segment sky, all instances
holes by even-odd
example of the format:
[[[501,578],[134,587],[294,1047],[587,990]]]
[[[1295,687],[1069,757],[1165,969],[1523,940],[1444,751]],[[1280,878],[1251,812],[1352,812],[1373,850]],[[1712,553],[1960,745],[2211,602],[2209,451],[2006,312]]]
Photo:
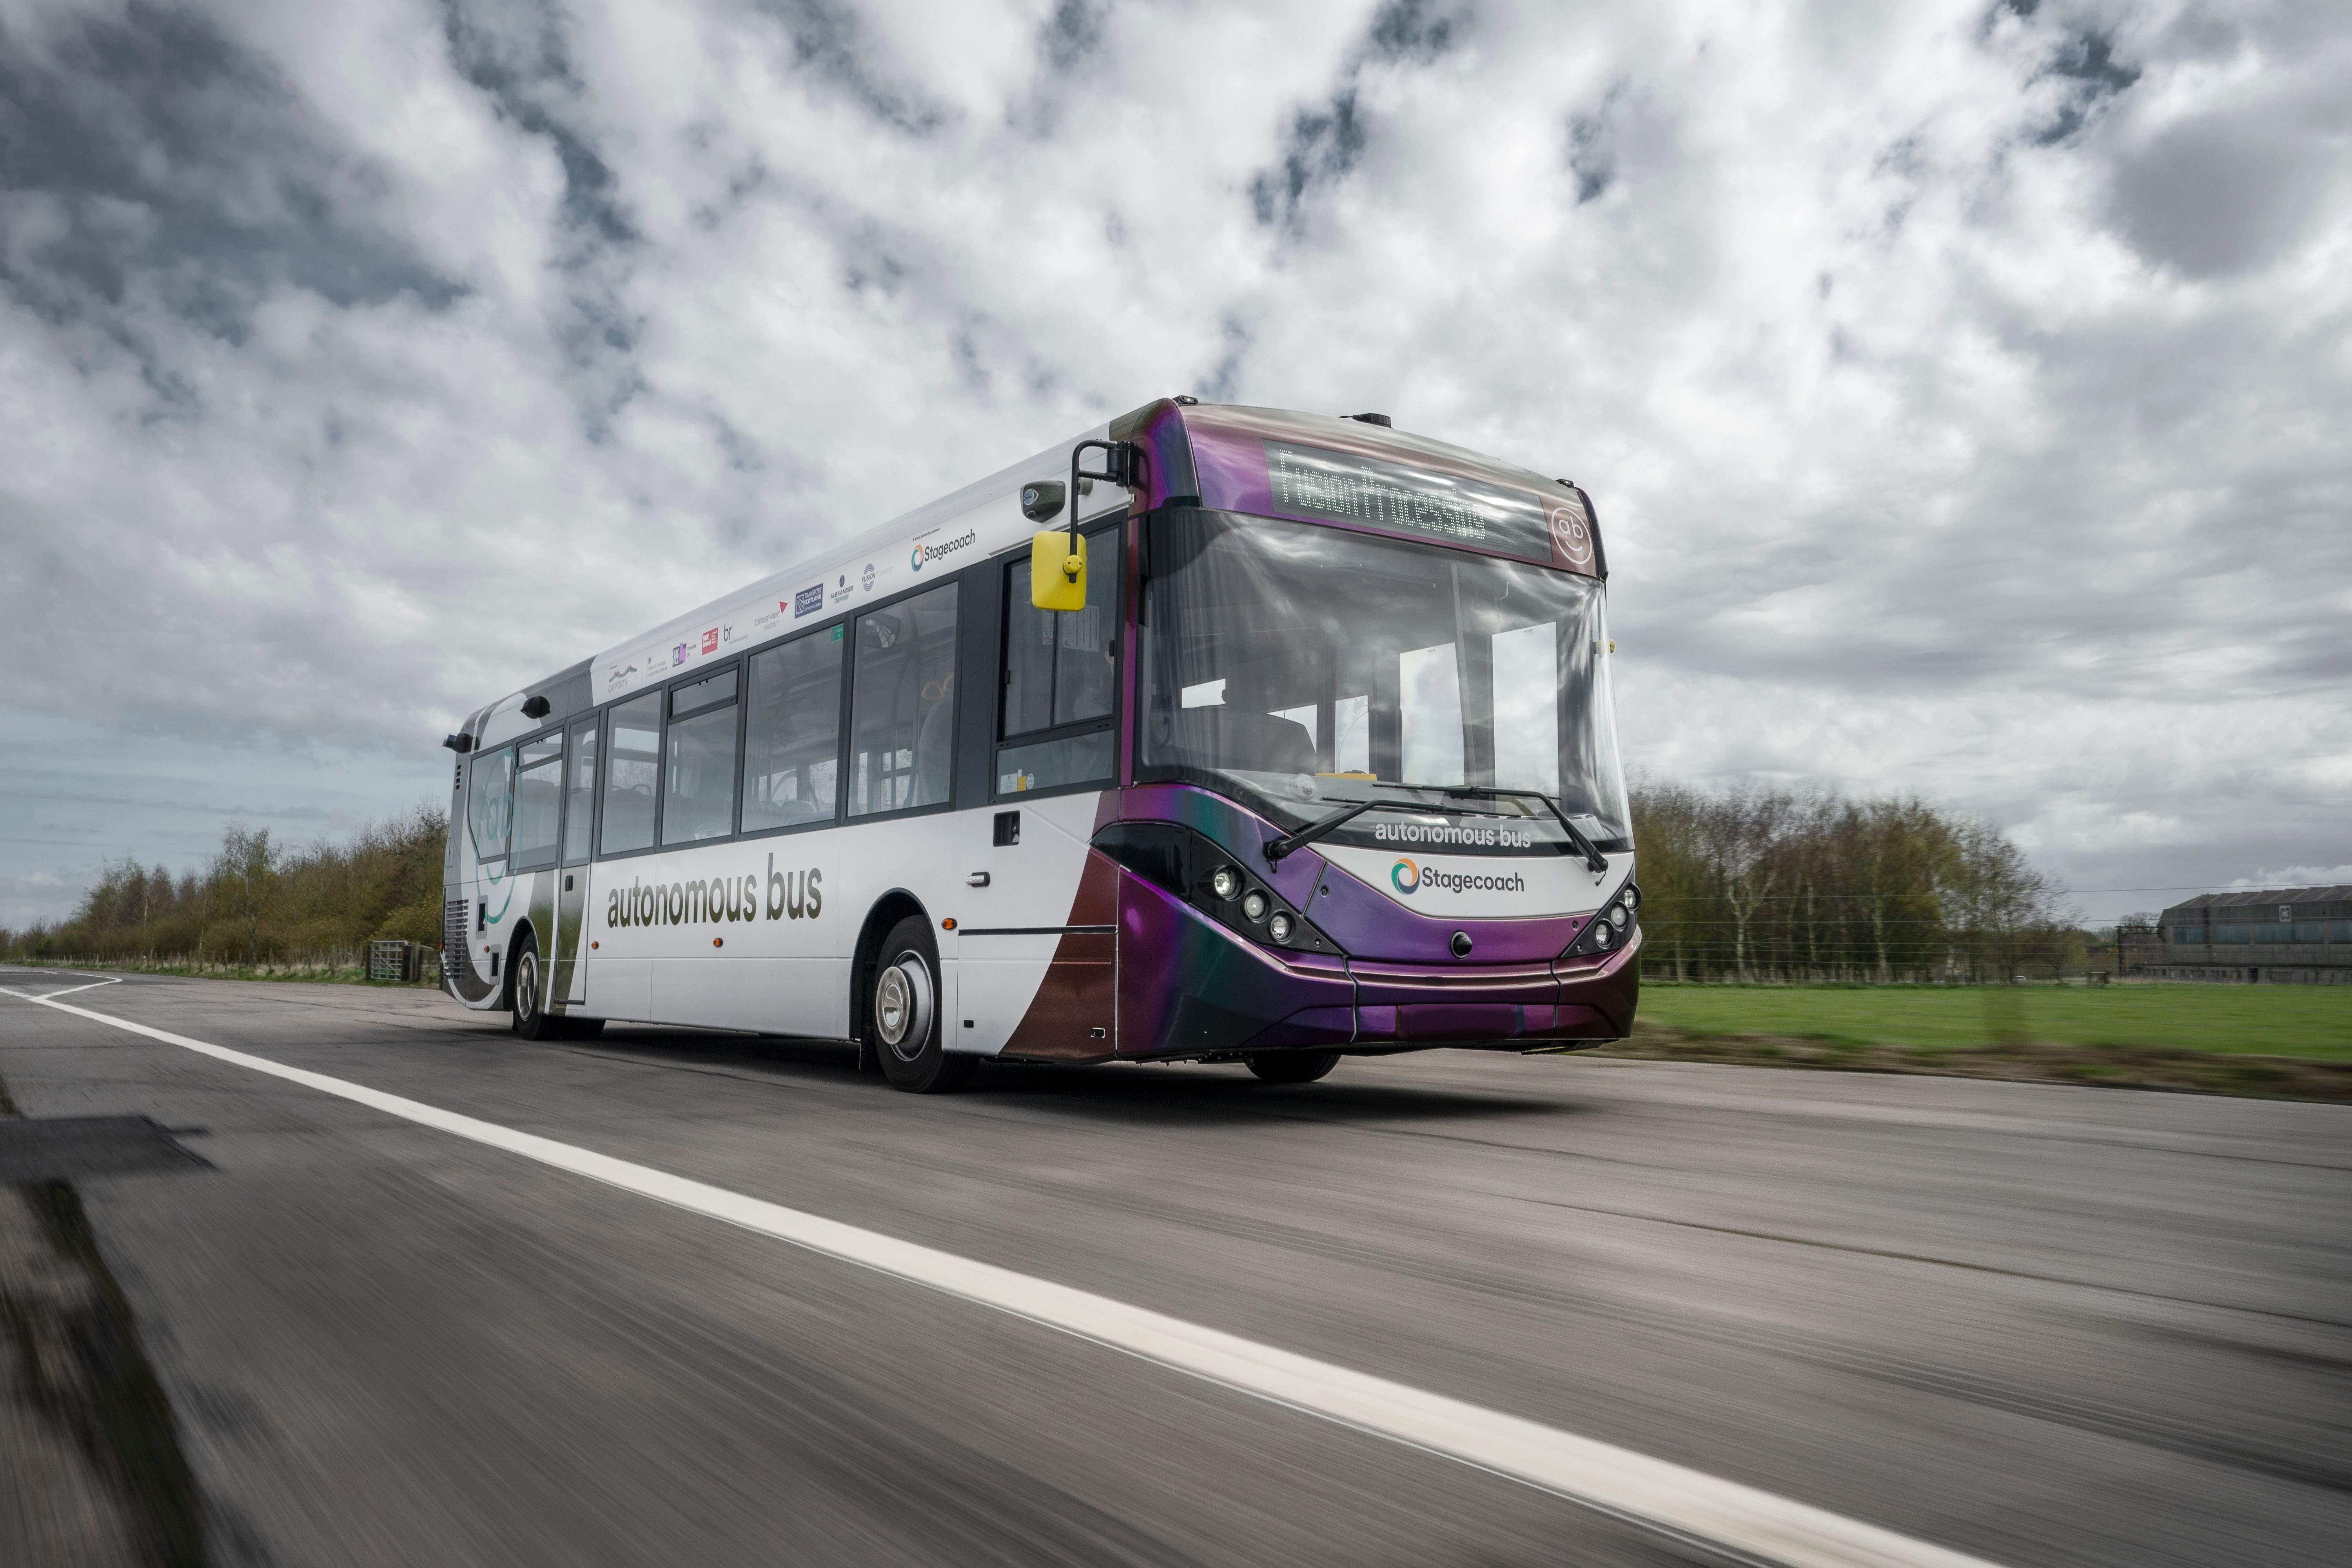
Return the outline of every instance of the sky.
[[[1621,723],[1630,766],[1652,778],[1920,795],[2000,824],[2096,919],[2173,902],[2171,889],[2352,879],[2352,10],[2314,4],[1374,0],[246,0],[198,5],[0,0],[0,925],[63,914],[107,859],[196,865],[234,821],[301,842],[447,797],[446,733],[476,706],[1118,413],[1165,395],[1356,413],[1578,481],[1593,495],[1608,545]]]

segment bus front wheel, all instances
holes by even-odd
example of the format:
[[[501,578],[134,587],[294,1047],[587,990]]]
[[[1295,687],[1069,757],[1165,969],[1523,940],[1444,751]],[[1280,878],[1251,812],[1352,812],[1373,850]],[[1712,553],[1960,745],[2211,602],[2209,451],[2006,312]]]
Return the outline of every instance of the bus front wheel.
[[[938,983],[939,967],[927,920],[910,916],[894,925],[881,949],[867,1002],[866,1020],[882,1071],[896,1089],[917,1093],[952,1092],[967,1084],[978,1064],[975,1057],[945,1052]]]
[[[1318,1080],[1328,1075],[1337,1065],[1339,1054],[1335,1052],[1276,1051],[1253,1053],[1244,1058],[1251,1072],[1263,1081],[1279,1084],[1300,1084]]]
[[[552,1017],[544,1010],[539,956],[534,937],[526,933],[511,964],[511,1026],[516,1035],[535,1041],[561,1037],[562,1021]]]

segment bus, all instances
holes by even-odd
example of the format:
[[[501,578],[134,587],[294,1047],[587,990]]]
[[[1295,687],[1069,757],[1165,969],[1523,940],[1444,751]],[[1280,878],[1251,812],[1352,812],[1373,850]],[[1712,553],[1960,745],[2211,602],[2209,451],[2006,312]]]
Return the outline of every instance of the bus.
[[[1612,707],[1602,542],[1583,489],[1394,427],[1383,415],[1330,416],[1166,397],[482,707],[445,743],[457,753],[446,855],[443,990],[531,1039],[593,1035],[614,1019],[845,1041],[899,1089],[934,1093],[963,1086],[979,1062],[1240,1062],[1268,1083],[1313,1082],[1343,1058],[1450,1047],[1557,1052],[1625,1037],[1637,1003],[1640,896]]]

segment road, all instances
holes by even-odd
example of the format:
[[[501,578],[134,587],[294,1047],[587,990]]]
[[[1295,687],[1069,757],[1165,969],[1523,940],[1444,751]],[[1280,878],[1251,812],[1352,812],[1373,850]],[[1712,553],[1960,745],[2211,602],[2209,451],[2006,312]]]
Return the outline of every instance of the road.
[[[857,1076],[846,1047],[616,1025],[600,1041],[530,1044],[430,993],[130,977],[63,1002],[1085,1291],[1677,1465],[2000,1564],[2339,1563],[2352,1528],[2352,1110],[2032,1085],[1449,1052],[1344,1064],[1320,1085],[1271,1089],[1234,1068],[988,1068],[965,1096],[919,1100]],[[21,1118],[147,1117],[149,1146],[110,1122],[4,1173],[68,1178],[88,1231],[95,1300],[116,1289],[169,1418],[110,1426],[20,1398],[0,1487],[26,1551],[234,1563],[1709,1563],[1739,1559],[1451,1458],[307,1086],[26,1000],[94,979],[0,970],[0,1077]],[[56,1521],[73,1458],[126,1441],[174,1448],[108,1492],[128,1522]],[[32,1290],[23,1242],[0,1219],[0,1289]]]

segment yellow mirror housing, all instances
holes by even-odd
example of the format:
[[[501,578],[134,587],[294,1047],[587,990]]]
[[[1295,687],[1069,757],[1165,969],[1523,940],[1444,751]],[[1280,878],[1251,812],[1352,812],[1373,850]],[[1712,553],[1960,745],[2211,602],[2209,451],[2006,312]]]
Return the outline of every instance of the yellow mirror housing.
[[[1079,611],[1086,608],[1087,596],[1085,540],[1061,529],[1041,531],[1033,536],[1031,584],[1033,606],[1050,611]]]

